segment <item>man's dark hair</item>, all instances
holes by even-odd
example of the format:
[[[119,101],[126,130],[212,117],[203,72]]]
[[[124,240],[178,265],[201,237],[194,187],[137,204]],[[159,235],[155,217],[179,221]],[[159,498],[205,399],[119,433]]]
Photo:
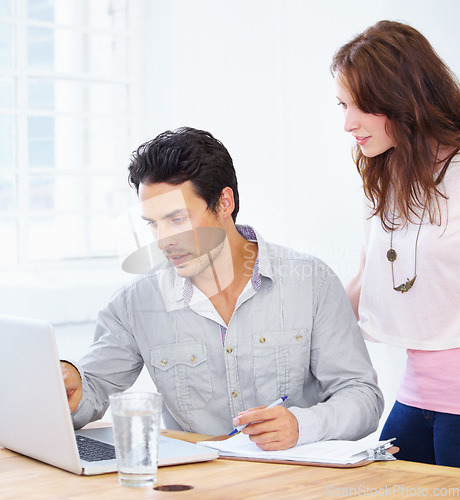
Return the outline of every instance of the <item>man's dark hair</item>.
[[[209,209],[216,213],[217,211],[222,191],[227,186],[233,190],[235,206],[232,216],[235,222],[239,207],[239,198],[236,174],[231,157],[224,145],[208,132],[188,127],[184,127],[171,131],[165,131],[153,139],[141,145],[132,155],[129,167],[129,182],[139,193],[139,185],[164,182],[177,185],[190,180],[193,184],[196,193],[205,200]]]

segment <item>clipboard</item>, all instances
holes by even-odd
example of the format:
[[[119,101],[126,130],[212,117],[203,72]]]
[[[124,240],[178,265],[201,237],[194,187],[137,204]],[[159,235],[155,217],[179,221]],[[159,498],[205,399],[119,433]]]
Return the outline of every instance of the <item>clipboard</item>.
[[[294,465],[300,465],[320,467],[341,468],[354,468],[368,465],[378,461],[391,461],[396,459],[393,455],[399,451],[399,448],[391,444],[396,438],[386,441],[375,446],[364,450],[352,456],[357,458],[362,454],[362,459],[353,463],[339,463],[319,461],[273,458],[274,459],[251,456],[238,456],[226,454],[225,450],[221,450],[216,446],[219,451],[219,458],[228,460],[247,461]],[[203,442],[198,442],[197,444],[201,443],[206,446],[210,446],[210,443],[222,441],[229,439],[228,435],[214,437]]]

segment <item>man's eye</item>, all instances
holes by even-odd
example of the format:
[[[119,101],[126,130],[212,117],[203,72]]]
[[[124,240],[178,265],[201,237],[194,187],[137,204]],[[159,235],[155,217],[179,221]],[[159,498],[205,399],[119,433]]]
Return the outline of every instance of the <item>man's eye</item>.
[[[174,224],[180,224],[184,222],[185,218],[183,217],[179,217],[171,219],[171,222]]]
[[[157,222],[155,221],[147,221],[147,225],[153,228],[156,228],[157,226]]]

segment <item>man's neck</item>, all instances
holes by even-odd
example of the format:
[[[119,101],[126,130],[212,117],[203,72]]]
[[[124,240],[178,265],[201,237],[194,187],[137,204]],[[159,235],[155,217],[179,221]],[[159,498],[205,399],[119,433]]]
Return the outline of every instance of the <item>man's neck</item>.
[[[238,298],[252,276],[254,266],[258,251],[257,243],[246,240],[238,231],[233,223],[226,229],[226,239],[221,252],[208,269],[201,275],[193,278],[193,282],[210,300],[227,325],[235,309],[236,303]]]

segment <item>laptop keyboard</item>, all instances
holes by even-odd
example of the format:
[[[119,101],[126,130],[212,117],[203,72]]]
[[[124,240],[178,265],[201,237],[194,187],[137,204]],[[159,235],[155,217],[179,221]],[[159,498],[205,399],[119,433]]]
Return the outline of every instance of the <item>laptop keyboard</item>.
[[[88,462],[92,462],[99,461],[115,459],[115,448],[113,445],[109,444],[81,435],[76,435],[77,445],[81,459]]]

